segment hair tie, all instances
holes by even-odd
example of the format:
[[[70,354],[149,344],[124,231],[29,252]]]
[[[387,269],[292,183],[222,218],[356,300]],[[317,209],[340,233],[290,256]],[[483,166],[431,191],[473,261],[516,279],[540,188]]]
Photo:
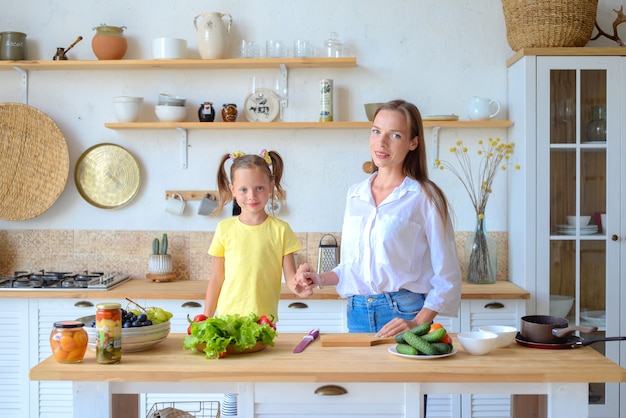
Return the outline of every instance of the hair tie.
[[[272,167],[272,160],[270,156],[268,151],[266,149],[262,149],[259,153],[258,155],[262,157],[264,159],[268,166]]]
[[[231,153],[229,156],[230,161],[233,162],[238,158],[243,156],[245,154],[241,151],[236,151],[238,152]]]

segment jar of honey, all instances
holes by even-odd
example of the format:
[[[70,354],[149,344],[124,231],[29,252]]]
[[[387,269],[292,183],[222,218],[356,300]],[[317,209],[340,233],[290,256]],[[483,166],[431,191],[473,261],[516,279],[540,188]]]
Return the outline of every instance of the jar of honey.
[[[118,303],[102,303],[97,305],[95,321],[96,333],[96,359],[98,363],[105,364],[112,364],[121,362],[122,340],[122,322],[121,305]]]
[[[88,335],[84,328],[84,324],[79,321],[70,320],[66,321],[59,321],[54,323],[54,328],[50,335],[50,344],[54,358],[59,362],[64,363],[75,363],[82,362],[88,345]]]

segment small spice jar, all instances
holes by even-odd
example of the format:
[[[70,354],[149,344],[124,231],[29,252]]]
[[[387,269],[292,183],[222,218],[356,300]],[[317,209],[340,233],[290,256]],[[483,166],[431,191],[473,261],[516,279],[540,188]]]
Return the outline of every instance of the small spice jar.
[[[122,322],[121,305],[118,303],[102,303],[97,305],[95,322],[96,332],[96,359],[99,364],[113,364],[121,362],[122,350]]]
[[[236,122],[238,111],[236,104],[231,103],[229,104],[223,104],[223,107],[221,112],[222,114],[222,118],[224,122]]]
[[[88,335],[84,328],[83,322],[72,320],[60,321],[54,323],[54,327],[50,335],[50,344],[54,358],[61,363],[75,363],[82,362],[88,345]]]

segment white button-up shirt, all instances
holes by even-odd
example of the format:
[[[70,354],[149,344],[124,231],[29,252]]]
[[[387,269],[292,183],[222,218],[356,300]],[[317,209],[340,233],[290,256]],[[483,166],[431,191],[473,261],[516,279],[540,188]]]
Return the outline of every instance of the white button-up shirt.
[[[418,182],[407,177],[383,202],[376,206],[371,193],[371,183],[378,173],[374,173],[370,178],[351,187],[348,192],[342,232],[340,263],[333,271],[339,276],[337,292],[343,297],[394,292],[404,289],[417,293],[427,294],[424,306],[446,316],[457,317],[461,294],[461,273],[451,221],[444,225],[434,205],[422,191],[422,187]]]

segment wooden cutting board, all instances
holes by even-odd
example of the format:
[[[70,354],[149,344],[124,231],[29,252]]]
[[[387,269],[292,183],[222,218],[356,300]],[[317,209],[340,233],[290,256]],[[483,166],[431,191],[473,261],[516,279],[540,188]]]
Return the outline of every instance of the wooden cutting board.
[[[320,337],[322,347],[365,347],[383,344],[390,344],[395,343],[395,339],[393,337],[389,338],[382,338],[376,337],[375,333],[331,333],[327,334],[322,334]]]

